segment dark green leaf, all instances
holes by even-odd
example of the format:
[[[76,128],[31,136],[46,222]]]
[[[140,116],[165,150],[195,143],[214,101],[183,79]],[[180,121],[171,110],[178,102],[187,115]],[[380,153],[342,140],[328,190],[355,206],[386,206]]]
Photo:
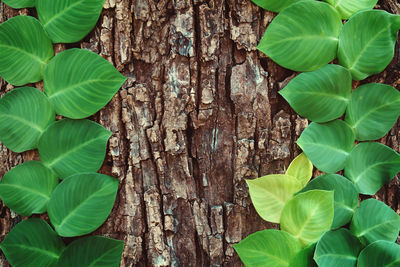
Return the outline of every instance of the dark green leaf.
[[[13,8],[23,8],[34,7],[35,5],[35,0],[2,0],[5,4]]]
[[[357,267],[396,267],[400,266],[400,246],[396,243],[385,241],[378,241],[371,244],[362,250],[359,256],[358,261]]]
[[[289,265],[289,267],[317,267],[317,265],[313,259],[314,252],[315,248],[315,243],[304,248],[293,257],[291,259]]]
[[[375,6],[378,1],[379,0],[324,0],[334,6],[341,15],[342,19],[346,19],[350,18],[353,14],[361,10],[367,9],[371,9]]]

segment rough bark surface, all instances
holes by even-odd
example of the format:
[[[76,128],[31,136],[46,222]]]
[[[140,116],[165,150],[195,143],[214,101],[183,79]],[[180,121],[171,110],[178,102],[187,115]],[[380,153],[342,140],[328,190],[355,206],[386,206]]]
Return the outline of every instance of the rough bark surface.
[[[106,0],[102,15],[95,29],[80,43],[56,46],[57,52],[74,46],[90,49],[106,58],[128,77],[128,81],[107,106],[92,118],[113,132],[101,172],[120,178],[119,192],[113,211],[104,225],[94,233],[126,241],[121,266],[242,266],[232,246],[254,231],[278,226],[260,220],[252,207],[244,179],[249,179],[272,173],[280,173],[300,151],[295,142],[308,122],[296,115],[277,93],[296,74],[280,67],[257,51],[256,46],[274,14],[262,10],[247,0]],[[21,162],[39,158],[35,150],[20,154],[13,153],[0,143],[0,176]],[[381,82],[400,88],[400,66],[399,45],[394,60],[384,72],[363,82]],[[383,200],[400,214],[400,186],[397,178],[378,193],[378,198]],[[17,222],[24,220],[0,203],[0,242]],[[36,15],[35,9],[12,10],[0,2],[0,22],[19,14]],[[381,141],[399,152],[400,122]],[[395,0],[379,0],[379,7],[393,13],[400,14],[400,4]],[[0,80],[1,94],[14,88]],[[0,261],[1,266],[9,266],[2,254]],[[42,88],[39,82],[35,87]]]

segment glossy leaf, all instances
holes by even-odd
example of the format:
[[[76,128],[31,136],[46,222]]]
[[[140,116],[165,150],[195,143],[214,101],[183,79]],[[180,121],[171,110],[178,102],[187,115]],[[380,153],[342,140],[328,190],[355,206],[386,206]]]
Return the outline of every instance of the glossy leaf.
[[[347,179],[342,176],[335,174],[328,174],[326,175],[322,175],[315,178],[302,189],[299,193],[305,192],[316,189],[334,191],[334,219],[332,224],[332,228],[337,228],[342,226],[350,222],[354,212],[358,205],[358,192],[355,186]]]
[[[6,21],[0,25],[0,76],[9,83],[13,85],[19,86],[40,81],[42,78],[42,73],[45,65],[50,58],[53,57],[54,53],[51,41],[47,36],[40,23],[34,18],[30,16],[16,16]]]
[[[48,34],[54,43],[72,43],[77,42],[84,38],[94,27],[98,20],[104,4],[104,0],[65,0],[61,1],[47,0],[37,0],[36,7],[39,19]]]
[[[357,267],[383,267],[381,266],[390,267],[396,267],[400,266],[400,246],[396,243],[385,241],[378,241],[369,245],[361,251],[358,260]]]
[[[282,230],[291,234],[305,246],[316,242],[324,232],[330,229],[333,221],[334,213],[334,191],[313,190],[299,194],[287,202],[287,203],[283,209],[280,222]]]
[[[342,18],[342,19],[346,19],[350,18],[353,14],[361,10],[368,9],[373,9],[376,4],[377,4],[378,0],[324,0],[334,6],[336,9],[340,14]]]
[[[249,191],[252,202],[257,212],[264,220],[276,223],[279,223],[282,210],[286,202],[292,198],[294,194],[302,188],[300,182],[294,177],[286,175],[269,175],[253,180],[246,180],[249,187]]]
[[[300,183],[303,188],[308,182],[311,179],[313,170],[313,166],[311,162],[304,153],[302,153],[296,157],[290,164],[287,171],[286,170],[286,175],[288,175],[296,178]]]
[[[8,234],[0,246],[4,253],[7,259],[13,267],[52,267],[56,265],[59,257],[65,247],[64,243],[61,239],[45,221],[40,219],[28,219],[17,224]]]
[[[400,216],[388,206],[381,202],[375,199],[368,199],[361,202],[360,207],[355,212],[350,227],[352,234],[358,237],[364,245],[380,240],[384,240],[394,242],[399,234],[400,228]]]
[[[40,158],[44,165],[51,169],[57,174],[59,178],[64,178],[77,173],[86,172],[97,172],[102,165],[105,155],[107,142],[112,133],[100,125],[92,121],[86,120],[76,120],[64,119],[51,124],[40,138],[38,147]]]
[[[400,28],[399,17],[388,13],[382,10],[369,10],[359,12],[350,18],[344,25],[339,37],[339,42],[338,55],[339,63],[349,69],[352,74],[354,80],[362,80],[373,74],[377,74],[384,70],[391,61],[394,55],[394,49],[397,38],[398,29]]]
[[[346,162],[345,170],[344,172],[346,177],[350,179],[356,186],[359,192],[363,194],[374,195],[382,186],[390,181],[400,170],[400,155],[388,147],[380,143],[373,142],[359,143],[351,152]]]
[[[345,162],[354,145],[355,137],[353,130],[348,124],[340,120],[336,120],[331,122],[322,124],[312,123],[304,130],[297,142],[307,156],[311,161],[315,167],[324,172],[330,173],[334,173],[344,168]]]
[[[390,85],[372,83],[370,84],[365,84],[354,90],[351,96],[346,114],[346,122],[355,129],[356,135],[356,139],[361,141],[378,139],[384,136],[393,126],[397,120],[400,114],[400,93]]]
[[[290,259],[289,267],[317,267],[317,265],[313,259],[314,252],[315,248],[315,243],[304,248],[294,256]]]
[[[338,65],[329,64],[318,70],[311,72],[302,73],[294,78],[284,89],[279,92],[296,112],[300,115],[307,118],[312,121],[319,122],[327,122],[341,117],[345,111],[350,97],[352,85],[352,80],[351,75],[348,70]]]
[[[354,236],[350,232],[350,231],[344,228],[343,228],[332,231],[326,232],[321,238],[318,242],[316,248],[314,256],[315,261],[317,262],[318,266],[331,267],[335,267],[339,266],[344,267],[352,267],[356,266],[357,258],[359,254],[363,247],[359,240]]]
[[[88,50],[82,49],[69,49],[59,54],[49,62],[45,69],[44,80],[44,86],[45,92],[48,96],[50,101],[54,106],[57,113],[70,118],[78,119],[87,117],[95,113],[107,104],[127,79],[117,71],[109,62],[98,55]]]
[[[4,95],[0,100],[0,140],[11,150],[19,153],[28,150],[36,148],[38,143],[39,138],[49,124],[55,121],[55,114],[54,109],[44,94],[35,88],[29,87],[21,87],[13,90]]]
[[[57,267],[85,267],[89,266],[104,267],[119,267],[122,253],[124,248],[124,242],[117,240],[105,237],[99,236],[91,236],[83,238],[74,241],[65,249],[61,256],[57,265]]]
[[[239,243],[233,246],[246,267],[289,267],[289,260],[301,250],[301,244],[293,237],[288,233],[273,229],[269,229],[253,233]]]
[[[293,4],[285,9],[271,22],[257,48],[268,56],[277,63],[286,68],[297,71],[310,71],[318,69],[336,58],[338,43],[338,38],[342,23],[340,16],[332,6],[323,2],[315,1],[304,1]]]
[[[15,167],[4,175],[0,182],[0,198],[8,207],[17,213],[24,216],[29,216],[33,213],[44,213],[47,209],[47,204],[53,191],[58,184],[58,180],[50,170],[43,166],[42,162],[36,161],[28,161]]]
[[[35,0],[2,0],[5,4],[13,8],[23,8],[34,7],[35,5]]]
[[[95,173],[80,173],[69,177],[63,180],[60,184],[54,191],[48,204],[48,213],[50,220],[56,231],[60,236],[67,237],[77,236],[87,234],[93,231],[103,224],[110,213],[113,206],[118,188],[118,180],[106,175]]]
[[[279,12],[286,8],[294,3],[301,1],[302,0],[252,0],[252,2],[264,9],[267,10],[274,12]]]

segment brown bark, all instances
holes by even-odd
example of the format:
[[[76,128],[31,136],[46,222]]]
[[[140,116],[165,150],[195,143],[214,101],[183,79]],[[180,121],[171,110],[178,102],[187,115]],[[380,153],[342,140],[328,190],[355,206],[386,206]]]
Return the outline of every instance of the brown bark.
[[[104,225],[94,233],[126,241],[121,266],[241,266],[232,246],[250,233],[264,228],[277,227],[260,219],[252,207],[244,179],[253,178],[272,173],[282,173],[299,150],[294,142],[309,122],[296,115],[277,93],[295,74],[285,70],[258,52],[255,48],[267,25],[274,17],[273,13],[263,11],[248,0],[158,0],[106,0],[102,15],[95,29],[81,43],[56,46],[58,50],[74,47],[88,48],[100,54],[114,64],[129,80],[107,106],[92,118],[113,132],[102,172],[120,178],[120,189],[113,211]],[[0,144],[0,176],[14,166],[24,161],[38,158],[37,153],[32,151],[21,154],[12,153]],[[400,87],[400,57],[397,45],[395,59],[382,74],[374,76],[363,82],[380,82]],[[400,187],[397,178],[378,193],[378,197],[400,212]],[[0,221],[0,242],[14,225],[23,219],[1,204]],[[0,22],[19,14],[36,15],[33,9],[13,10],[0,3]],[[398,122],[382,142],[399,151],[400,126]],[[393,13],[400,14],[400,4],[395,0],[379,1],[379,7]],[[14,88],[0,79],[0,86],[5,92]],[[0,261],[3,266],[9,266],[3,254]]]

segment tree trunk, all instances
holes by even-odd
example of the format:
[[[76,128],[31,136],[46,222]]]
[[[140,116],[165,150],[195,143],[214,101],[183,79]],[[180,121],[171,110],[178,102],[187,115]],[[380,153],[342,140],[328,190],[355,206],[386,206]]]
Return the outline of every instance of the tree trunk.
[[[262,10],[248,0],[213,0],[207,1],[191,0],[106,0],[102,15],[95,29],[80,43],[55,46],[58,51],[73,47],[89,48],[111,62],[129,79],[108,105],[92,118],[113,132],[101,172],[120,178],[120,188],[114,208],[105,224],[94,233],[126,241],[121,266],[242,266],[232,246],[251,233],[259,230],[279,226],[264,221],[257,215],[251,204],[245,180],[272,173],[282,173],[292,159],[300,152],[295,142],[308,123],[306,119],[300,118],[277,93],[296,74],[277,65],[256,50],[256,46],[274,14]],[[13,153],[0,144],[0,176],[19,163],[38,158],[37,152],[31,151],[20,154]],[[394,60],[384,72],[362,82],[378,82],[400,87],[400,59],[398,45]],[[378,197],[400,213],[400,187],[397,178],[378,193]],[[23,219],[1,204],[0,223],[0,242],[14,225]],[[19,14],[37,15],[34,9],[13,10],[0,2],[0,22]],[[400,122],[381,141],[399,152]],[[400,14],[400,4],[395,0],[379,1],[379,7],[393,13]],[[1,94],[14,88],[0,79]],[[9,266],[3,254],[0,260],[1,266]]]

